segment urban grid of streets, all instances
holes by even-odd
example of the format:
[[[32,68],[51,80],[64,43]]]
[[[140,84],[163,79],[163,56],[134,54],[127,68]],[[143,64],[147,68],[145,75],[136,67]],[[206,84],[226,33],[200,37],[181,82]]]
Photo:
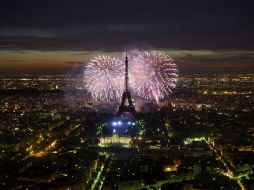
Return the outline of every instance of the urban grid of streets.
[[[47,76],[29,76],[1,77],[0,82],[1,103],[0,126],[0,162],[0,185],[1,189],[20,189],[24,188],[39,189],[43,188],[64,189],[107,189],[116,187],[121,189],[158,188],[172,184],[184,187],[205,187],[205,183],[223,189],[253,189],[253,132],[254,74],[245,75],[192,75],[180,77],[177,87],[168,101],[161,101],[159,106],[148,101],[144,102],[137,100],[135,105],[141,114],[136,126],[137,130],[131,148],[109,148],[99,147],[99,139],[111,131],[109,123],[114,114],[109,110],[114,110],[118,103],[96,102],[84,95],[81,82],[70,76],[59,75]],[[147,178],[151,178],[150,184]]]

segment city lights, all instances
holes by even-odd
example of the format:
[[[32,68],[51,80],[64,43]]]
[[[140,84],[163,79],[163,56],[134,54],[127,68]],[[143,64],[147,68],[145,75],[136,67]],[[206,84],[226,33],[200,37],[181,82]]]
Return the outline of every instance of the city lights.
[[[69,186],[82,187],[86,189],[97,188],[104,188],[109,182],[110,171],[117,171],[116,176],[122,180],[119,184],[121,189],[130,189],[130,183],[126,183],[126,179],[131,182],[136,189],[152,187],[142,180],[142,175],[150,172],[155,183],[153,186],[160,188],[165,183],[169,184],[187,182],[193,187],[192,181],[203,175],[209,176],[203,181],[199,179],[199,184],[205,188],[207,183],[216,188],[248,189],[254,174],[252,161],[253,145],[250,140],[253,135],[252,115],[253,105],[253,75],[214,75],[213,77],[196,75],[180,76],[177,84],[172,95],[168,101],[141,101],[134,98],[137,115],[136,121],[127,114],[120,118],[115,115],[118,105],[106,107],[104,102],[94,100],[85,95],[66,94],[64,97],[60,95],[66,86],[74,91],[81,91],[82,77],[78,80],[74,80],[69,76],[51,76],[42,76],[35,78],[26,76],[27,80],[2,79],[2,88],[8,87],[8,96],[3,94],[0,106],[2,112],[1,116],[0,133],[3,141],[1,155],[2,163],[12,162],[12,167],[19,171],[11,174],[4,168],[0,168],[2,173],[8,177],[0,186],[9,187],[10,175],[14,179],[12,185],[21,183],[27,186],[37,184],[50,186],[53,182],[62,187]],[[41,93],[26,93],[22,92],[11,95],[9,92],[17,89],[30,88],[30,86],[36,89]],[[35,170],[40,179],[32,176],[27,177],[27,173],[35,174]],[[103,153],[98,154],[97,150],[108,151],[107,156]],[[157,171],[162,177],[155,176],[152,171]],[[48,170],[53,170],[49,178]],[[53,90],[57,85],[59,92]],[[101,110],[107,108],[107,114]],[[15,140],[9,144],[9,139]],[[65,81],[64,85],[61,81]]]

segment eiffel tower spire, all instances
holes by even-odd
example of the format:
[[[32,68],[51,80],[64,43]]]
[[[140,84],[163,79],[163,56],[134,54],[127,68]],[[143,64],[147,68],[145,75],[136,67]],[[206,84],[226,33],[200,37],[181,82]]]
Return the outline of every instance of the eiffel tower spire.
[[[125,65],[125,92],[128,92],[129,90],[129,83],[128,68],[128,60],[127,53],[126,51]]]
[[[124,84],[125,88],[122,96],[122,101],[120,107],[119,105],[119,109],[117,115],[119,117],[123,114],[121,113],[127,112],[131,113],[136,119],[137,114],[132,101],[131,98],[131,94],[129,90],[129,83],[128,66],[128,58],[127,53],[126,51],[125,66],[125,79]],[[127,98],[128,104],[129,105],[125,105],[126,100]]]

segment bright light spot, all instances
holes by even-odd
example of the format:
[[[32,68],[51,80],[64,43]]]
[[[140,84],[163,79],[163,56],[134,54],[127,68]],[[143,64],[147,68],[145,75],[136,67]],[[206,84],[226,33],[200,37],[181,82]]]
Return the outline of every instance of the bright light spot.
[[[187,138],[184,140],[184,144],[187,145],[188,144],[192,144],[194,141],[198,142],[196,141],[202,142],[200,141],[205,141],[205,137],[198,137],[194,138]]]

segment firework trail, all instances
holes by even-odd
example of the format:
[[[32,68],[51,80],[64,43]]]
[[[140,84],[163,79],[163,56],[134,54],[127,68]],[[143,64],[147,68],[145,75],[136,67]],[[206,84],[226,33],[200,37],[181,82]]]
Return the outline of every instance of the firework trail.
[[[105,55],[100,55],[96,57],[95,57],[89,61],[84,70],[84,78],[85,86],[88,91],[94,99],[98,100],[104,100],[108,101],[115,100],[120,98],[123,92],[124,88],[123,82],[124,80],[124,62],[120,59],[118,58]]]
[[[178,71],[176,65],[171,57],[167,55],[162,51],[142,51],[130,61],[130,85],[132,89],[133,93],[140,97],[142,97],[146,99],[150,99],[158,101],[158,100],[163,98],[171,93],[176,84],[178,76]]]

